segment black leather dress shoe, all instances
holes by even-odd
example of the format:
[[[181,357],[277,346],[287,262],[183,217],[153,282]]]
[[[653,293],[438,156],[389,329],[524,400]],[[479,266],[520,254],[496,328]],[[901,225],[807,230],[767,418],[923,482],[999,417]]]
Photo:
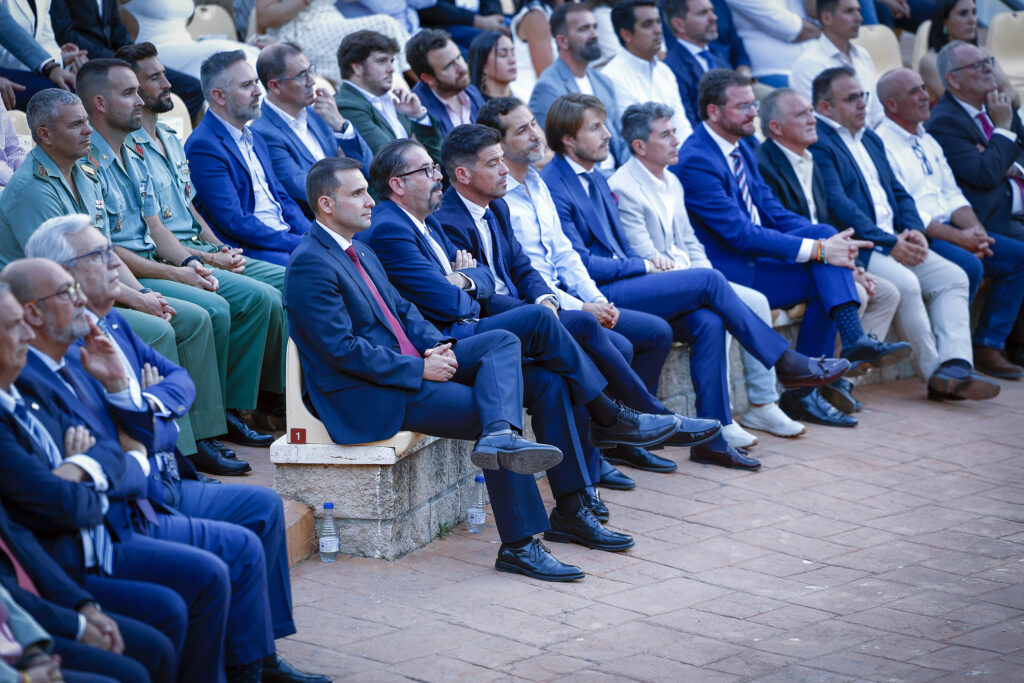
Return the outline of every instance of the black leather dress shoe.
[[[852,363],[858,362],[858,372],[873,368],[883,368],[892,365],[909,356],[912,351],[912,346],[906,342],[887,343],[879,340],[873,335],[863,334],[855,343],[843,348],[840,355]]]
[[[675,414],[677,426],[676,431],[667,437],[660,445],[666,445],[687,447],[707,442],[720,434],[722,426],[717,419],[693,418],[684,416],[679,414]]]
[[[594,487],[583,491],[581,495],[583,505],[589,508],[596,518],[603,523],[609,522],[609,511],[606,505],[601,498],[599,493]]]
[[[250,471],[251,467],[246,461],[228,457],[224,455],[222,446],[214,439],[197,440],[197,453],[190,457],[196,469],[215,475],[226,476],[240,475]]]
[[[999,384],[982,376],[970,369],[952,365],[943,365],[928,379],[928,398],[932,400],[983,400],[992,398],[998,395],[1000,391]]]
[[[600,487],[615,490],[630,490],[636,487],[636,482],[606,461],[604,457],[600,457],[600,479],[595,484]]]
[[[281,657],[275,654],[264,658],[262,665],[261,683],[331,683],[331,678],[318,674],[310,674],[299,671]]]
[[[777,370],[777,376],[780,383],[784,388],[803,387],[808,387],[826,385],[840,378],[849,369],[850,361],[843,359],[818,357],[809,359],[809,368],[804,372],[797,374],[785,374]]]
[[[543,533],[545,540],[561,543],[577,543],[593,549],[615,552],[622,551],[634,546],[635,542],[631,536],[606,529],[586,506],[582,506],[573,516],[561,514],[557,508],[553,509],[549,518],[551,528]]]
[[[495,568],[499,571],[509,573],[517,573],[541,580],[555,582],[564,582],[582,580],[585,575],[578,567],[559,562],[540,541],[533,539],[527,545],[520,548],[512,548],[503,544],[500,548],[495,563]]]
[[[679,430],[675,414],[660,415],[641,413],[621,405],[614,425],[606,426],[597,425],[592,419],[589,432],[591,444],[598,448],[606,448],[620,444],[625,444],[643,447],[660,443]]]
[[[678,469],[677,463],[655,455],[643,448],[625,445],[620,445],[613,448],[605,450],[601,453],[609,463],[616,465],[623,465],[646,471],[662,473],[669,473]]]
[[[522,474],[533,474],[547,470],[561,462],[562,454],[559,449],[551,445],[535,443],[525,439],[510,428],[481,436],[475,443],[471,456],[473,464],[483,469],[495,470],[501,468]]]
[[[705,445],[700,445],[691,448],[689,459],[694,462],[715,465],[735,469],[755,471],[761,469],[761,464],[758,460],[748,457],[746,449],[739,449],[726,445],[726,451],[713,450]]]
[[[846,379],[839,379],[831,383],[824,385],[818,388],[823,398],[840,411],[848,415],[861,410],[862,406],[861,402],[854,398],[852,392],[854,388],[852,382]]]
[[[230,410],[226,412],[226,420],[228,431],[225,438],[229,441],[241,445],[255,447],[267,447],[271,445],[275,439],[274,435],[257,431],[249,426],[236,411]]]
[[[799,396],[796,392],[788,391],[782,393],[779,402],[780,408],[792,419],[826,426],[841,427],[855,427],[859,423],[855,418],[840,411],[822,397],[818,388],[803,396]]]

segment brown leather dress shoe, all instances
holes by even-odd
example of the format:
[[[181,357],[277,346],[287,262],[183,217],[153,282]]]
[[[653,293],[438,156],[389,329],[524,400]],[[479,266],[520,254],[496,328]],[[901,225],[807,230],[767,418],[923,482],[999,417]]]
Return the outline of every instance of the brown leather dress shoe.
[[[1019,379],[1024,377],[1024,368],[1008,361],[1001,350],[989,347],[974,346],[974,365],[975,369],[988,375],[1002,379]]]

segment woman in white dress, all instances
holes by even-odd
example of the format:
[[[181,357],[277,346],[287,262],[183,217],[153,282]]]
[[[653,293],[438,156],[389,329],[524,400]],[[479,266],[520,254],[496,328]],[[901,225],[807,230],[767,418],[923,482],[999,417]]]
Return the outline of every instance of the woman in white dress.
[[[372,30],[393,38],[401,49],[395,57],[398,72],[407,72],[408,66],[404,54],[404,47],[411,35],[393,17],[381,14],[355,18],[346,18],[335,8],[333,0],[257,0],[256,8],[258,28],[274,40],[293,43],[299,46],[318,74],[325,77],[337,86],[341,85],[342,79],[337,60],[337,54],[341,41],[348,35],[360,30]]]
[[[132,0],[123,6],[136,18],[139,28],[135,43],[151,42],[158,48],[161,61],[167,67],[199,78],[201,65],[205,59],[217,52],[239,50],[245,51],[247,59],[254,67],[259,53],[258,48],[235,40],[212,38],[196,41],[189,33],[186,27],[189,19],[194,11],[194,4],[183,0]]]

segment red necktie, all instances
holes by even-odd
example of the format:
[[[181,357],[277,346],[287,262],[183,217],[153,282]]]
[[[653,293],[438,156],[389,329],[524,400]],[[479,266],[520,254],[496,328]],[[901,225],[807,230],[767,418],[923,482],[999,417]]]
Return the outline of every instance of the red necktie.
[[[388,307],[374,284],[363,267],[353,246],[350,245],[345,251],[362,277],[381,310],[399,344],[402,354],[421,358],[421,355],[408,338],[401,324]]]
[[[20,587],[36,596],[41,595],[31,578],[8,545],[0,535],[0,552],[7,556],[13,566],[15,573],[17,582]]]

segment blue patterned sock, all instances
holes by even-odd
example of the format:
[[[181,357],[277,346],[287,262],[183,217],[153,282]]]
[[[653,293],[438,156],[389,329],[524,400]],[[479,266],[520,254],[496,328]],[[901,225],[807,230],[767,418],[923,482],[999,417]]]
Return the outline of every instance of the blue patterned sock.
[[[832,310],[831,317],[836,325],[843,347],[846,348],[853,344],[864,334],[859,317],[859,307],[853,302],[838,306]]]

